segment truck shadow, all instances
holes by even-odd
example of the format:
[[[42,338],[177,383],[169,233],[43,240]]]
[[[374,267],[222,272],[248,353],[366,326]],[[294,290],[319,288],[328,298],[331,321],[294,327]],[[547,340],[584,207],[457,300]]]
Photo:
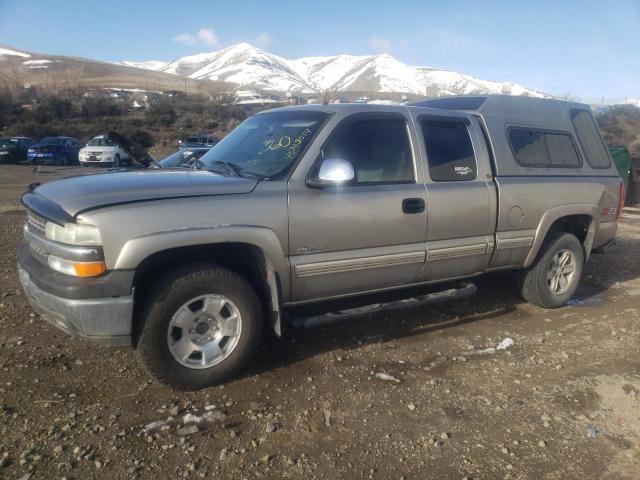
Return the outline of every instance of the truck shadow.
[[[478,287],[478,294],[460,301],[368,314],[324,326],[306,329],[295,329],[289,326],[282,339],[268,338],[260,350],[254,367],[247,372],[249,376],[291,365],[331,351],[341,352],[359,349],[374,344],[384,344],[403,339],[425,335],[434,331],[445,332],[456,327],[506,316],[515,312],[525,301],[519,296],[515,275],[509,271],[485,275],[472,280]],[[585,269],[583,279],[573,299],[586,308],[590,305],[606,304],[605,292],[617,284],[640,277],[640,259],[637,255],[630,258],[629,253],[640,251],[640,238],[626,237],[620,239],[616,248],[608,254],[592,255]],[[572,309],[577,307],[568,305],[562,309]],[[528,312],[520,310],[521,315],[528,316]],[[546,310],[540,309],[541,315]]]
[[[248,372],[248,376],[297,363],[321,354],[333,351],[342,352],[360,349],[368,345],[388,343],[403,339],[422,336],[435,331],[443,332],[456,327],[501,317],[513,313],[522,301],[513,287],[513,275],[508,272],[481,277],[475,280],[478,287],[477,294],[462,300],[431,305],[411,307],[362,315],[320,327],[295,329],[289,326],[282,339],[268,338],[260,351],[254,367]]]

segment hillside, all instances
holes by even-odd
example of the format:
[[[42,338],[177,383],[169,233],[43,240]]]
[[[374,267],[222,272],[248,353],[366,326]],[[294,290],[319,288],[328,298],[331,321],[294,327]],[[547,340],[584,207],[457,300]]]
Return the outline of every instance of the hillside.
[[[188,78],[163,72],[75,57],[43,54],[14,49],[0,45],[0,84],[14,88],[23,88],[25,84],[52,90],[74,87],[97,88],[109,87],[155,91],[180,90],[195,93],[215,93],[227,90],[231,87],[222,83]]]
[[[405,64],[387,54],[362,56],[342,55],[323,57],[308,57],[292,60],[285,59],[245,43],[240,43],[217,51],[187,56],[168,63],[154,61],[146,62],[123,62],[123,64],[184,76],[194,79],[205,79],[225,82],[267,90],[305,93],[326,92],[356,92],[387,93],[391,92],[433,96],[459,94],[477,94],[498,93],[518,95],[545,96],[543,94],[511,82],[498,82],[483,80],[453,71],[427,67],[418,67]]]

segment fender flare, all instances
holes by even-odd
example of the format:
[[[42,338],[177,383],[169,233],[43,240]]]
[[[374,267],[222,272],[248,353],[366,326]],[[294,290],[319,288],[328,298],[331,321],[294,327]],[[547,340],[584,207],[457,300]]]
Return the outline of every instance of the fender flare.
[[[261,252],[264,259],[264,270],[265,281],[269,289],[272,314],[271,325],[277,335],[281,336],[282,326],[282,315],[281,306],[284,298],[288,298],[290,290],[290,281],[288,264],[286,254],[277,236],[274,231],[265,227],[250,225],[212,225],[150,232],[127,241],[121,250],[115,263],[114,269],[123,270],[134,270],[147,258],[154,254],[175,248],[204,245],[212,245],[226,243],[240,243],[249,245],[256,248]]]
[[[585,215],[591,218],[586,237],[583,244],[585,251],[585,261],[588,259],[595,239],[595,234],[599,225],[599,210],[597,206],[592,204],[570,204],[552,208],[544,212],[538,224],[532,247],[524,262],[523,267],[526,268],[532,265],[552,225],[561,218],[573,215]]]

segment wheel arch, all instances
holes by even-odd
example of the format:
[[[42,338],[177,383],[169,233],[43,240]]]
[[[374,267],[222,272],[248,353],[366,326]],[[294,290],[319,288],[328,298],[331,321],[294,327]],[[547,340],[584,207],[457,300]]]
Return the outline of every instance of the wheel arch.
[[[281,306],[289,291],[289,273],[287,268],[285,255],[273,231],[259,227],[260,235],[249,236],[247,230],[240,227],[220,229],[227,230],[224,235],[208,229],[204,235],[200,232],[194,235],[183,232],[166,232],[162,234],[142,237],[127,242],[116,262],[116,269],[134,269],[135,273],[133,285],[137,296],[141,296],[158,276],[183,264],[208,262],[228,268],[243,276],[255,289],[263,305],[266,320],[279,337],[282,332]]]
[[[589,257],[597,231],[599,218],[597,206],[589,204],[573,204],[554,208],[546,211],[542,216],[537,228],[532,247],[523,265],[526,268],[532,265],[549,233],[553,231],[564,231],[574,234],[580,241],[584,248],[585,262]]]

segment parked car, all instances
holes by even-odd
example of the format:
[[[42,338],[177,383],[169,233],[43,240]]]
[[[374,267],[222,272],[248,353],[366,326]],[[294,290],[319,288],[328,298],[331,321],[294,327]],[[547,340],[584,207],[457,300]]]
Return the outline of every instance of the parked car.
[[[204,165],[198,160],[211,149],[210,148],[200,147],[195,148],[181,149],[166,157],[158,162],[158,166],[161,168],[200,168]]]
[[[340,104],[289,107],[266,111],[250,117],[201,158],[203,169],[125,171],[64,179],[35,187],[21,197],[28,214],[26,240],[19,252],[19,276],[26,295],[39,315],[66,332],[103,343],[135,346],[140,361],[155,379],[178,388],[195,389],[225,381],[250,363],[264,328],[280,335],[294,307],[312,304],[316,310],[345,301],[378,303],[381,292],[409,295],[421,284],[448,290],[453,282],[498,270],[514,270],[522,297],[541,308],[562,307],[574,295],[590,253],[608,248],[614,240],[623,196],[622,185],[588,105],[528,97],[483,96],[442,98],[411,106]],[[457,287],[461,297],[474,292],[468,283]]]
[[[27,159],[27,151],[35,142],[34,140],[28,137],[11,137],[9,138],[0,138],[0,163],[16,163]]]
[[[113,166],[117,167],[130,162],[131,158],[129,152],[109,134],[103,134],[94,137],[87,143],[85,147],[80,150],[79,156],[80,164],[84,166],[96,165],[101,166]]]
[[[217,142],[217,140],[214,136],[206,134],[199,134],[197,135],[189,136],[178,142],[179,148],[187,148],[206,147],[210,148],[214,146]]]
[[[69,137],[47,137],[28,148],[27,154],[27,158],[30,162],[35,163],[45,162],[50,165],[73,165],[78,163],[78,154],[80,146],[78,141]]]

